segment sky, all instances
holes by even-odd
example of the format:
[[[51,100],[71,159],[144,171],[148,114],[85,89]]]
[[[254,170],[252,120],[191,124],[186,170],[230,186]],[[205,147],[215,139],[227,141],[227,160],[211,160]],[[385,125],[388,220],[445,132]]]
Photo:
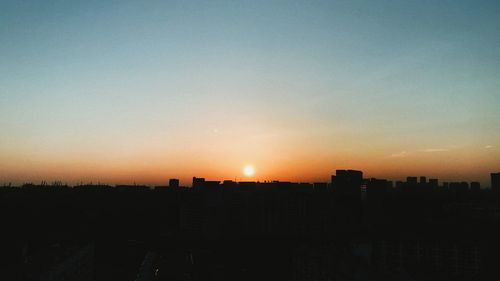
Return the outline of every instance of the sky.
[[[164,184],[172,177],[181,178],[181,184],[189,185],[192,175],[209,179],[327,181],[336,169],[360,169],[368,177],[398,179],[423,175],[449,181],[455,180],[478,181],[489,187],[489,173],[500,171],[500,1],[488,1],[192,1],[0,1],[0,184],[59,180],[71,184],[86,182]],[[242,172],[244,165],[253,165],[256,174],[247,178]]]

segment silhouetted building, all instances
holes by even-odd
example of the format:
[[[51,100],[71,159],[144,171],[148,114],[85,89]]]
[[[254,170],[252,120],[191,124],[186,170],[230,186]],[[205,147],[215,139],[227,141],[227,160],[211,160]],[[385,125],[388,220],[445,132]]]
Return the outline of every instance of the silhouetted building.
[[[373,242],[372,257],[375,266],[384,271],[391,272],[402,268],[411,269],[416,272],[422,272],[424,266],[436,275],[440,274],[442,279],[431,279],[434,280],[456,280],[457,276],[470,278],[472,280],[476,280],[472,277],[478,275],[481,269],[481,250],[477,244],[460,243],[447,241],[432,241],[420,240],[402,239],[400,240],[383,240]],[[404,279],[407,280],[416,280],[414,279]],[[460,279],[464,281],[469,279]],[[426,281],[426,278],[421,279]]]
[[[449,185],[449,189],[453,191],[457,191],[462,192],[467,191],[469,188],[469,186],[467,182],[451,182]]]
[[[219,189],[220,187],[220,181],[205,181],[204,183],[204,187],[211,190]]]
[[[193,177],[193,181],[192,185],[193,189],[198,190],[220,190],[221,187],[220,182],[221,181],[206,181],[205,178],[199,178]]]
[[[132,185],[117,185],[114,187],[118,190],[123,191],[145,191],[150,190],[150,187],[145,185],[139,185],[136,184]]]
[[[372,178],[366,182],[366,188],[368,195],[368,199],[373,198],[373,196],[381,196],[388,193],[389,192],[391,187],[392,187],[392,182],[390,182],[384,179],[378,179]]]
[[[405,182],[401,181],[396,181],[395,186],[396,189],[399,190],[403,189],[405,186]]]
[[[222,184],[222,188],[225,190],[235,190],[233,189],[237,188],[238,184],[237,182],[230,180],[224,180]]]
[[[300,190],[307,190],[318,189],[316,190],[327,189],[328,187],[328,183],[316,183],[312,184],[308,183],[298,183],[297,188]]]
[[[205,178],[201,178],[193,177],[192,184],[192,188],[198,188],[203,187],[205,182]]]
[[[245,181],[247,182],[239,182],[238,184],[239,188],[247,190],[251,189],[255,189],[257,187],[257,183],[255,182],[249,181]]]
[[[500,192],[500,172],[496,173],[491,173],[491,187],[492,191],[499,192]]]
[[[413,185],[413,186],[417,185],[417,177],[407,177],[407,179],[406,183],[409,185]]]
[[[178,188],[179,186],[179,179],[170,179],[169,182],[169,187],[174,188]]]
[[[429,179],[429,182],[428,183],[430,188],[435,189],[437,189],[439,185],[439,183],[438,179]]]
[[[354,198],[361,195],[361,187],[363,183],[363,175],[362,171],[352,170],[336,170],[336,175],[332,177],[332,186],[334,191],[339,194],[344,195],[353,196]]]
[[[328,186],[328,184],[323,182],[317,182],[313,184],[314,188],[314,190],[326,190]]]
[[[95,273],[95,246],[92,242],[87,245],[77,246],[78,245],[71,246],[56,244],[37,250],[33,253],[25,257],[26,264],[27,276],[32,277],[28,280],[42,280],[59,281],[66,280],[70,281],[93,280]]]
[[[480,189],[480,183],[478,182],[471,182],[470,185],[470,189],[473,191],[479,191]]]
[[[423,185],[427,184],[427,180],[425,176],[421,176],[420,179],[420,184]]]

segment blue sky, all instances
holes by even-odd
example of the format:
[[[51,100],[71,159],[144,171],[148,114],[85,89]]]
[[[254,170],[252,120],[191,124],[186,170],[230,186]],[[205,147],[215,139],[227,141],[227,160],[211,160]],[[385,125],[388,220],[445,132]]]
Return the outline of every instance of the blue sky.
[[[0,152],[2,181],[33,179],[93,180],[158,182],[175,175],[188,179],[193,173],[221,178],[232,178],[247,163],[253,163],[261,179],[284,177],[299,180],[326,179],[335,168],[361,168],[369,175],[394,178],[420,173],[452,180],[461,179],[480,180],[488,186],[488,173],[500,169],[500,84],[500,3],[494,1],[117,1],[0,1]]]

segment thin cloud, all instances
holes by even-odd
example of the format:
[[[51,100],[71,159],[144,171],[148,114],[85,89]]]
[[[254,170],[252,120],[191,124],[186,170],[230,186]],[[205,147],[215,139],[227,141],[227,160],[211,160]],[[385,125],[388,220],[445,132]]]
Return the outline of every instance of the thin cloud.
[[[408,156],[410,154],[406,151],[400,151],[402,152],[395,153],[390,155],[389,157],[394,158],[403,158]]]
[[[483,148],[488,149],[490,149],[494,147],[495,146],[489,145],[487,145]]]
[[[449,149],[447,148],[429,148],[420,150],[422,152],[428,153],[441,152],[449,151]]]

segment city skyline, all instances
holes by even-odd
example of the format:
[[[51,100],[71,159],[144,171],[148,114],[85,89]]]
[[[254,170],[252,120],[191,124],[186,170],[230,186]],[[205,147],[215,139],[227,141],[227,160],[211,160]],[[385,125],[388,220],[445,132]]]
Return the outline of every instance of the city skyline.
[[[176,178],[169,178],[168,185],[166,180],[156,184],[147,184],[139,182],[120,182],[114,183],[98,181],[93,182],[83,181],[72,183],[65,182],[58,180],[49,181],[43,180],[37,182],[29,181],[25,181],[21,183],[3,183],[3,187],[13,187],[40,186],[55,187],[59,186],[70,187],[88,186],[103,187],[109,187],[116,186],[158,188],[166,187],[177,188],[181,187],[188,188],[194,188],[198,182],[202,184],[206,182],[212,185],[218,185],[222,186],[226,185],[231,186],[242,183],[271,184],[271,183],[307,185],[314,186],[318,185],[325,188],[331,188],[334,184],[336,175],[331,175],[327,181],[299,181],[297,182],[285,180],[264,180],[256,179],[252,177],[254,171],[252,169],[252,175],[246,175],[246,177],[230,179],[221,179],[200,177],[194,176],[189,180]],[[429,188],[433,189],[452,190],[458,187],[464,188],[469,190],[488,189],[497,191],[500,190],[500,172],[492,173],[489,174],[489,182],[486,184],[473,180],[449,181],[438,178],[429,177],[422,175],[418,176],[412,175],[402,179],[391,179],[367,176],[364,172],[352,169],[340,170],[336,169],[334,173],[343,175],[353,173],[359,177],[359,181],[358,185],[365,188],[374,182],[380,184],[382,181],[384,186],[390,189],[400,189],[402,185],[409,184],[418,189],[425,189]],[[250,166],[245,166],[243,173],[248,173]]]
[[[174,177],[186,182],[194,175],[217,179],[281,180],[304,182],[327,181],[333,170],[346,167],[364,171],[370,177],[397,180],[413,175],[452,181],[480,181],[482,186],[489,186],[490,174],[500,170],[500,100],[499,3],[495,1],[419,1],[414,3],[387,1],[316,1],[290,2],[270,1],[232,2],[161,1],[133,2],[73,1],[69,2],[3,1],[0,5],[0,123],[0,184],[58,180],[70,183],[91,182],[160,184]],[[253,176],[246,176],[243,170],[249,164],[254,168]]]

